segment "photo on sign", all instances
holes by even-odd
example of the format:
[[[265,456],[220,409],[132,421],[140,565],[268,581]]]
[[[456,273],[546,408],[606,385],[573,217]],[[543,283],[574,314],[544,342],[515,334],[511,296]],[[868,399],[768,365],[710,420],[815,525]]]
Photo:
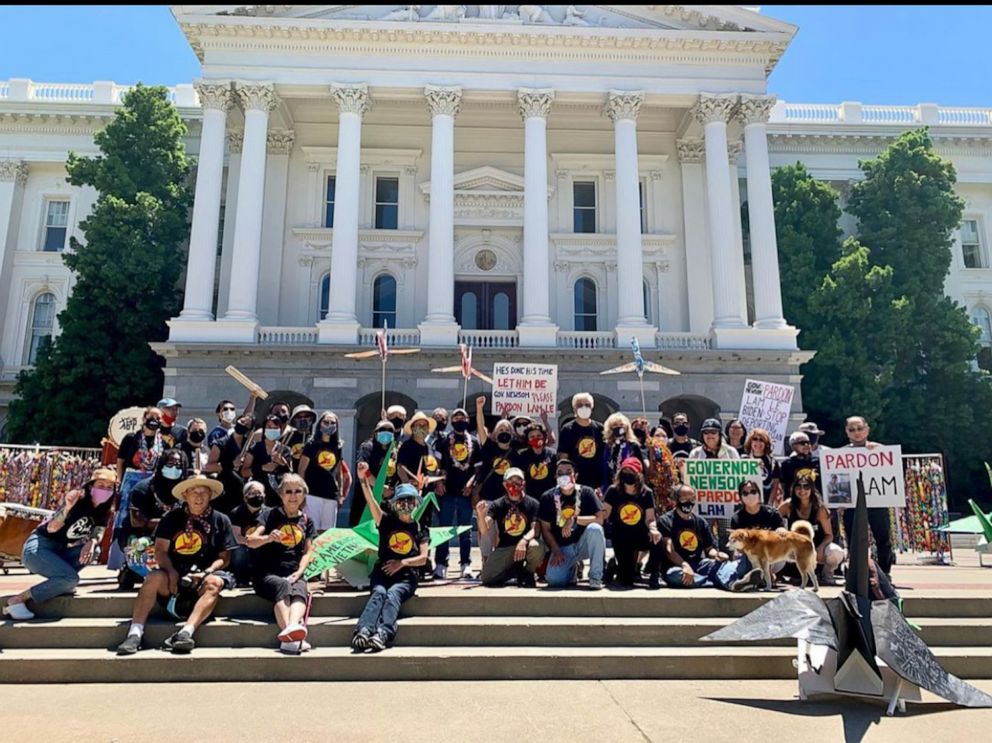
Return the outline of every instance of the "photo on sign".
[[[853,505],[852,489],[850,473],[834,473],[826,483],[824,488],[828,505],[847,507]]]

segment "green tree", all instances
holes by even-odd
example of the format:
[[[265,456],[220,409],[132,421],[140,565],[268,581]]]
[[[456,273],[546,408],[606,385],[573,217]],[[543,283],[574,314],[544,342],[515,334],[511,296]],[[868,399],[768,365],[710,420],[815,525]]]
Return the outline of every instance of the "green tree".
[[[35,367],[20,374],[10,412],[9,431],[14,442],[96,446],[106,431],[108,419],[120,408],[156,401],[162,389],[164,360],[150,350],[148,343],[167,339],[165,320],[178,312],[180,296],[177,286],[186,259],[181,247],[188,235],[188,213],[193,197],[188,183],[189,165],[182,140],[187,130],[163,87],[138,85],[126,94],[114,119],[93,138],[101,154],[89,159],[70,154],[66,170],[71,185],[92,187],[100,194],[89,216],[81,223],[85,244],[73,239],[64,260],[76,277],[66,308],[59,316],[60,335],[40,351]]]
[[[833,265],[841,256],[840,230],[838,224],[841,214],[838,204],[838,194],[829,184],[813,178],[801,162],[794,165],[778,168],[772,174],[772,186],[780,269],[780,275],[789,279],[782,281],[782,296],[784,316],[801,331],[800,342],[804,347],[804,333],[819,323],[816,314],[810,307],[812,294],[821,284]]]

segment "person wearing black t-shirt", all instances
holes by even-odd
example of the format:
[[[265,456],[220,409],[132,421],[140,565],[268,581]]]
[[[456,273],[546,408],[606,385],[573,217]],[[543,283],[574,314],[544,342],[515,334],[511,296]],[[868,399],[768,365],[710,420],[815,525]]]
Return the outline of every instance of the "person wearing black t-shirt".
[[[689,587],[709,587],[715,585],[712,579],[721,562],[728,560],[727,554],[717,550],[709,527],[706,521],[695,513],[696,492],[690,485],[679,485],[675,490],[676,508],[660,517],[657,524],[664,539],[652,548],[652,572],[649,586],[655,589],[658,585],[657,571],[666,559],[670,567],[666,570],[664,578],[667,585],[674,588]]]
[[[185,620],[184,626],[165,641],[165,647],[178,655],[189,653],[195,646],[193,635],[197,627],[211,615],[224,588],[234,588],[234,577],[223,569],[229,564],[230,551],[237,546],[228,516],[212,508],[210,502],[221,494],[223,486],[217,481],[199,474],[180,483],[173,490],[174,497],[183,502],[183,506],[172,510],[161,519],[155,534],[155,548],[158,567],[148,575],[135,601],[131,622],[126,639],[117,648],[118,655],[132,655],[140,649],[146,620],[156,602],[172,615]]]
[[[397,486],[391,499],[380,504],[375,502],[363,465],[359,465],[359,479],[365,499],[379,532],[378,560],[371,574],[371,590],[369,598],[356,626],[351,643],[352,649],[360,652],[367,649],[377,652],[385,649],[394,639],[397,631],[397,620],[400,606],[415,594],[418,581],[418,568],[426,563],[430,541],[429,530],[413,519],[413,514],[420,502],[420,496],[412,484],[404,483]]]
[[[682,412],[676,412],[672,419],[673,438],[668,442],[669,449],[676,460],[688,458],[690,452],[702,444],[700,442],[688,436],[690,429],[688,415]]]
[[[800,477],[806,477],[815,482],[819,479],[819,457],[814,458],[811,453],[811,444],[808,436],[805,432],[797,431],[791,434],[789,438],[789,444],[793,452],[780,466],[781,484],[784,496],[791,495],[795,481]]]
[[[229,515],[234,535],[238,545],[231,553],[230,570],[235,575],[238,585],[249,585],[251,581],[251,566],[253,555],[247,546],[246,538],[263,525],[268,514],[269,509],[264,506],[264,486],[256,481],[250,481],[244,486],[243,502],[230,511]]]
[[[638,566],[640,553],[647,551],[662,539],[656,522],[653,493],[644,483],[642,461],[636,457],[629,457],[622,461],[615,481],[607,490],[604,499],[608,513],[607,520],[611,526],[612,534],[611,538],[615,557],[617,583],[622,586],[632,587],[639,573]]]
[[[537,499],[546,491],[554,487],[555,479],[556,454],[554,450],[546,447],[547,435],[544,425],[535,422],[526,429],[526,448],[519,451],[514,459],[513,465],[524,472],[526,483],[525,487],[527,495]]]
[[[540,529],[538,515],[540,505],[538,500],[524,493],[525,472],[517,468],[510,468],[504,476],[505,495],[491,503],[481,527],[488,533],[496,531],[496,547],[483,566],[481,578],[483,584],[489,586],[501,585],[515,577],[519,587],[532,587],[536,585],[534,574],[547,552],[537,537]]]
[[[737,529],[752,529],[774,531],[780,528],[786,528],[785,520],[776,509],[763,503],[761,491],[755,483],[743,480],[737,488],[741,502],[732,516],[730,527],[731,533]],[[749,591],[762,587],[765,581],[761,569],[753,567],[745,553],[739,551],[734,558],[720,565],[714,577],[715,582],[718,587],[736,592]],[[773,574],[784,566],[785,562],[773,564],[770,568]]]
[[[29,598],[38,606],[57,596],[72,593],[79,581],[78,573],[98,555],[97,546],[102,538],[113,503],[116,475],[113,470],[103,467],[95,470],[81,489],[75,489],[66,493],[63,503],[54,514],[35,529],[23,544],[22,562],[31,573],[45,577],[46,580],[10,598],[3,610],[4,615],[16,620],[30,620],[35,616],[25,605]]]
[[[336,526],[338,509],[343,503],[351,484],[351,476],[343,460],[342,441],[340,437],[338,419],[334,411],[324,411],[318,420],[316,432],[303,448],[299,461],[298,473],[305,479],[309,491],[306,502],[306,509],[313,522],[318,534]]]
[[[495,425],[492,433],[481,447],[480,454],[480,461],[476,475],[473,496],[473,502],[476,512],[477,524],[480,528],[490,503],[496,500],[504,494],[502,480],[505,474],[512,466],[516,453],[512,450],[513,433],[510,421],[502,418]],[[478,541],[484,565],[494,547],[492,540],[493,533],[483,534],[480,530]]]
[[[575,466],[569,460],[559,459],[556,469],[556,487],[543,494],[540,501],[539,517],[544,541],[551,553],[546,572],[546,576],[549,586],[564,586],[576,582],[576,567],[579,560],[589,559],[589,587],[595,591],[603,588],[603,572],[605,561],[605,535],[603,527],[606,511],[593,489],[575,482]]]
[[[202,471],[215,477],[224,485],[224,493],[213,506],[230,515],[234,509],[243,503],[245,482],[240,473],[241,467],[241,452],[245,449],[254,427],[254,417],[247,413],[236,420],[230,433],[223,435],[211,445],[209,458]]]
[[[428,442],[428,438],[436,429],[437,421],[419,410],[406,424],[403,431],[410,437],[401,444],[397,458],[397,471],[400,482],[414,484],[425,493],[435,493],[437,497],[444,497],[446,492],[444,473],[441,466],[441,454]],[[429,581],[434,579],[434,568],[429,558],[420,571],[421,580]],[[425,523],[430,524],[436,511],[433,504],[428,504],[420,519]]]
[[[442,455],[442,469],[445,473],[444,495],[439,500],[439,525],[444,527],[470,525],[472,520],[471,496],[476,465],[480,462],[480,441],[469,431],[470,423],[467,411],[461,407],[451,413],[451,430],[444,438],[437,441]],[[468,530],[459,535],[459,549],[460,577],[467,580],[475,577],[471,567],[471,534]],[[446,579],[450,548],[450,541],[439,545],[436,549],[434,576],[442,580]]]
[[[254,550],[253,569],[253,584],[256,594],[274,604],[274,612],[279,629],[278,638],[283,652],[303,652],[310,649],[305,622],[306,607],[309,597],[307,582],[302,578],[313,557],[313,540],[317,537],[313,519],[301,510],[306,498],[307,485],[303,478],[292,473],[282,477],[279,490],[283,505],[268,511],[263,525],[246,538],[247,546]]]
[[[165,446],[169,448],[181,448],[188,438],[188,430],[177,421],[182,404],[172,398],[164,398],[157,403],[157,408],[161,410],[161,425],[160,432]]]
[[[170,448],[165,445],[160,431],[161,425],[162,411],[154,406],[144,409],[141,429],[124,436],[118,449],[116,469],[116,482],[122,482],[126,468],[144,472],[151,472],[155,470],[161,455],[166,448]]]
[[[558,439],[558,457],[573,462],[577,484],[601,491],[606,487],[603,448],[603,424],[591,419],[594,402],[592,394],[581,392],[572,397],[572,407],[576,418],[561,428]]]
[[[270,414],[266,419],[262,431],[262,439],[251,445],[243,460],[241,471],[242,477],[254,479],[263,483],[266,491],[266,505],[274,507],[280,504],[277,489],[282,476],[290,472],[292,461],[289,447],[280,441],[283,431],[283,422],[280,416]]]
[[[393,424],[387,420],[382,420],[376,425],[371,437],[360,445],[356,459],[356,467],[363,463],[367,465],[366,471],[367,477],[371,479],[370,486],[374,483],[385,461],[390,444],[395,440],[396,432]],[[361,482],[359,478],[354,489],[349,514],[348,525],[354,527],[364,519],[365,513],[365,501],[361,488]],[[393,470],[387,479],[383,497],[388,499],[395,477],[395,448],[393,458],[385,465]]]

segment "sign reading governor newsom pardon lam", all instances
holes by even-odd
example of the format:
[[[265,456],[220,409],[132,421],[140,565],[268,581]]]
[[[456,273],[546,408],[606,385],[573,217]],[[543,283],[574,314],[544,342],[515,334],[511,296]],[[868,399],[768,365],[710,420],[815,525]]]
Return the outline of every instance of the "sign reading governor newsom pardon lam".
[[[716,518],[730,518],[739,500],[738,488],[742,481],[753,481],[760,489],[763,485],[759,459],[722,460],[716,459],[685,459],[684,463],[688,484],[697,491],[697,512],[701,517]]]
[[[538,416],[543,413],[553,415],[556,409],[557,389],[557,365],[549,364],[507,363],[496,362],[493,367],[492,414],[512,416],[517,415]]]
[[[867,508],[905,507],[905,492],[901,445],[876,445],[871,448],[863,447],[850,447],[835,449],[820,447],[820,487],[825,504],[831,508],[854,507],[856,498],[858,473],[863,473]]]

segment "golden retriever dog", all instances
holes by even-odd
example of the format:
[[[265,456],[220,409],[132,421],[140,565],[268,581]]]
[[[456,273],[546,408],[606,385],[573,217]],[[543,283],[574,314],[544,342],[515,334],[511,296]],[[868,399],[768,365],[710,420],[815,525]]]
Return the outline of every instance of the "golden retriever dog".
[[[813,526],[807,521],[799,520],[794,523],[791,532],[783,528],[772,531],[757,529],[736,529],[730,532],[728,544],[741,551],[746,555],[753,566],[762,569],[766,588],[774,588],[774,577],[771,571],[771,565],[780,562],[795,562],[802,577],[801,588],[805,588],[808,580],[812,585],[812,591],[818,591],[816,572],[817,565],[816,552],[813,542]]]

